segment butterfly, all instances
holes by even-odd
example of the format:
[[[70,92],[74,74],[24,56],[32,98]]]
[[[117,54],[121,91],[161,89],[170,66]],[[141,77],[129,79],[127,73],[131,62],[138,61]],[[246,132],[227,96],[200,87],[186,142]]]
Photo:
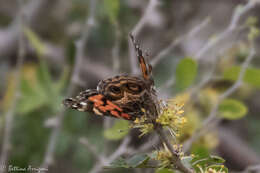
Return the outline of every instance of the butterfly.
[[[132,34],[129,34],[135,49],[141,71],[142,76],[126,75],[118,75],[107,79],[101,80],[98,84],[96,89],[88,89],[79,93],[76,97],[63,100],[63,104],[68,108],[75,109],[79,111],[87,112],[91,112],[97,115],[102,116],[108,116],[117,118],[121,118],[134,121],[137,118],[139,118],[145,115],[149,115],[151,118],[155,118],[158,113],[158,101],[156,91],[154,85],[154,81],[152,75],[152,66],[147,63],[143,55],[143,52],[140,47],[136,42]]]

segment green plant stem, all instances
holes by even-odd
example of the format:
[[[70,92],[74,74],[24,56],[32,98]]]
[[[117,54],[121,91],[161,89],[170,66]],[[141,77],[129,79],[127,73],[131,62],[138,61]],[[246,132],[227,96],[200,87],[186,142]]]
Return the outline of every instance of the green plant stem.
[[[176,167],[176,169],[184,173],[192,173],[194,172],[190,169],[184,166],[178,154],[174,149],[173,146],[165,134],[162,127],[160,126],[158,127],[156,127],[155,131],[156,131],[160,138],[163,143],[165,143],[165,144],[171,153],[172,155],[172,161]]]

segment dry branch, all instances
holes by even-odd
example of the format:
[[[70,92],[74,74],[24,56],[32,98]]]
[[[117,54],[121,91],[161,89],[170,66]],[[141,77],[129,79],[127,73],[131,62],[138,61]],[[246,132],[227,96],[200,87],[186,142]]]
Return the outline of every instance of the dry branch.
[[[7,164],[8,162],[9,152],[11,148],[11,140],[12,130],[14,122],[13,121],[17,103],[20,91],[20,87],[22,71],[22,67],[25,57],[25,40],[23,31],[24,21],[24,12],[22,9],[23,1],[19,0],[19,4],[20,10],[18,17],[18,49],[18,60],[16,66],[14,80],[15,84],[14,85],[14,91],[11,105],[9,107],[5,116],[5,124],[3,142],[1,151],[0,162],[1,166],[0,173],[6,172],[5,171],[5,169],[8,168]]]
[[[234,11],[229,25],[225,30],[216,36],[216,38],[210,40],[195,54],[195,58],[198,59],[198,60],[203,58],[206,57],[207,53],[216,48],[216,45],[225,40],[234,34],[236,30],[240,28],[239,25],[240,20],[243,16],[245,14],[251,10],[253,8],[259,3],[257,0],[248,0],[247,4],[243,6],[237,6],[237,7]]]
[[[0,31],[0,59],[8,57],[16,52],[18,45],[19,31],[19,27],[16,26],[19,25],[19,16],[17,16],[14,20],[10,26],[5,29]],[[23,7],[24,15],[27,20],[27,25],[32,26],[36,26],[38,25],[38,21],[42,21],[43,15],[45,15],[50,11],[57,0],[31,0],[28,4]]]
[[[217,121],[218,124],[220,122],[220,118],[217,118],[218,109],[221,102],[232,94],[240,87],[243,82],[243,78],[248,67],[251,61],[254,58],[255,54],[255,50],[253,42],[251,47],[250,52],[248,56],[244,62],[243,62],[240,73],[239,74],[238,80],[228,89],[222,94],[218,97],[218,99],[216,103],[212,108],[209,115],[208,116],[203,122],[201,128],[198,129],[193,135],[193,136],[184,143],[183,151],[185,152],[190,149],[191,146],[193,142],[203,135],[209,126],[212,125],[212,122]]]
[[[88,38],[90,30],[91,30],[94,25],[95,21],[96,0],[91,0],[89,14],[86,20],[82,35],[80,39],[77,43],[76,61],[74,67],[74,69],[72,75],[70,84],[68,90],[67,96],[70,97],[73,93],[76,87],[75,82],[77,82],[78,78],[79,78],[80,68],[82,64],[84,56],[84,48]],[[57,125],[53,128],[47,147],[43,162],[41,165],[41,168],[48,168],[50,164],[54,163],[53,162],[55,148],[58,138],[58,136],[60,133],[65,115],[65,112],[64,107],[57,116]]]

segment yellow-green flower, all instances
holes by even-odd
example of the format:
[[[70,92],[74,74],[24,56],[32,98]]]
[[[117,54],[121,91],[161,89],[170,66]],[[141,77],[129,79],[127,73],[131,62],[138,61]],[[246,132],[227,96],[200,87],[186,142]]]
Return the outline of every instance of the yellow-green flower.
[[[169,127],[170,129],[174,131],[175,135],[178,136],[179,134],[178,132],[181,127],[187,122],[186,118],[181,115],[184,113],[183,108],[183,104],[180,104],[176,103],[172,100],[170,100],[167,105],[163,107],[161,113],[156,120],[157,123],[163,126]]]
[[[140,136],[138,137],[140,137],[150,132],[154,129],[154,125],[152,123],[148,123],[147,121],[147,117],[145,115],[140,118],[136,118],[132,127],[135,128],[139,128],[139,129],[141,132]]]

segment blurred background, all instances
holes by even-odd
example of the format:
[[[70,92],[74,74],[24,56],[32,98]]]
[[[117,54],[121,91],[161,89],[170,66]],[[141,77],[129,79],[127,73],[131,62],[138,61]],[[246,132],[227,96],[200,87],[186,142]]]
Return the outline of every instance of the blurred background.
[[[66,0],[0,0],[0,146],[1,172],[7,172],[10,165],[18,167],[8,172],[32,172],[32,170],[21,170],[30,166],[43,172],[55,173],[88,172],[155,172],[155,169],[101,169],[120,156],[126,157],[139,153],[148,153],[160,146],[157,137],[152,134],[138,139],[139,131],[127,129],[129,122],[96,116],[92,114],[63,109],[62,100],[88,88],[95,88],[101,79],[124,73],[139,74],[137,60],[128,36],[131,31],[147,54],[147,58],[152,65],[156,85],[161,99],[180,98],[184,103],[187,124],[181,133],[180,142],[185,144],[200,129],[211,114],[215,105],[219,105],[219,110],[208,123],[205,133],[192,142],[186,149],[186,153],[192,153],[201,157],[213,153],[224,158],[230,171],[237,172],[252,169],[250,166],[260,164],[260,89],[260,78],[259,41],[258,37],[259,31],[260,3],[256,0],[194,0]],[[220,96],[233,88],[222,100],[218,100]]]

